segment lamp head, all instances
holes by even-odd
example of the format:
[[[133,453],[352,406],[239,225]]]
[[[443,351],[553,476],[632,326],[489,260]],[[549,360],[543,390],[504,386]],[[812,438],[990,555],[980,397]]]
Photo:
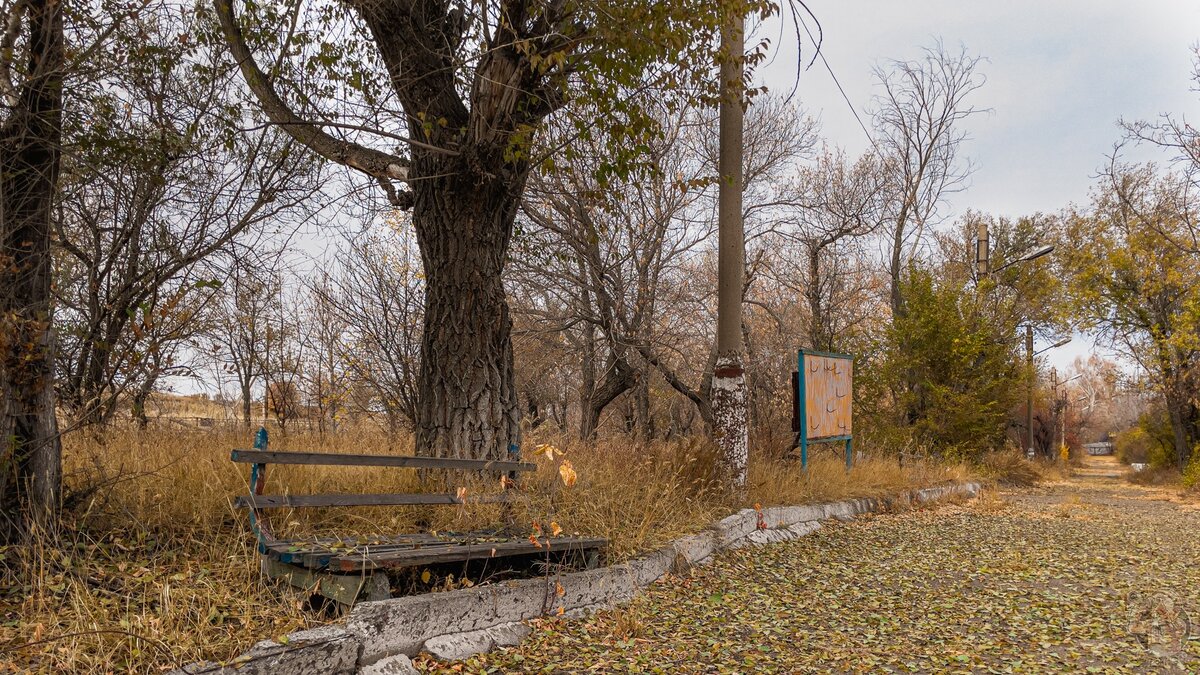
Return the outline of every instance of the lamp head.
[[[1023,262],[1033,260],[1044,256],[1054,251],[1054,245],[1043,245],[1023,255],[1019,260]]]

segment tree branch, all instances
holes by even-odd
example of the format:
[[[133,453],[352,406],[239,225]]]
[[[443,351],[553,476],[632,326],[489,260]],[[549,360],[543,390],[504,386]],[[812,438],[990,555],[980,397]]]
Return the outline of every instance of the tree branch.
[[[231,0],[214,0],[214,7],[227,43],[249,87],[258,99],[269,119],[293,138],[324,158],[355,169],[378,179],[408,181],[409,177],[409,160],[400,157],[336,138],[321,130],[318,125],[300,118],[281,98],[255,60],[234,14]]]
[[[12,78],[10,65],[14,54],[16,42],[20,32],[22,19],[27,7],[27,0],[18,0],[9,11],[4,32],[0,40],[0,88],[6,105],[11,108],[18,104],[18,96],[15,84]]]

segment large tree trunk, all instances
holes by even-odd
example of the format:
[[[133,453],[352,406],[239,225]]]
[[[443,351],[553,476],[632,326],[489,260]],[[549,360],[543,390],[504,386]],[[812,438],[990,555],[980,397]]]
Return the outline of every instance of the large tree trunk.
[[[518,399],[514,382],[511,331],[512,322],[501,277],[523,182],[484,177],[464,166],[437,166],[443,170],[421,171],[425,175],[445,177],[420,182],[415,192],[413,219],[420,245],[426,277],[426,290],[417,409],[417,453],[426,456],[504,460],[520,443]],[[465,163],[458,159],[443,164]]]
[[[455,3],[347,2],[365,21],[414,137],[408,144],[409,158],[395,155],[335,137],[292,111],[254,59],[229,0],[214,0],[218,21],[246,82],[273,122],[321,156],[367,174],[385,186],[395,206],[411,208],[427,278],[416,418],[416,452],[428,456],[501,459],[515,452],[519,442],[519,407],[513,375],[511,321],[501,277],[516,212],[530,171],[528,142],[545,117],[566,104],[566,76],[546,72],[550,54],[566,53],[578,46],[583,28],[567,3],[540,4],[537,10],[520,2],[499,13],[495,30],[485,28],[485,46],[467,83],[461,79],[461,44],[479,36]],[[396,180],[409,183],[402,197],[394,188]]]
[[[61,451],[55,415],[53,380],[53,339],[51,331],[51,209],[60,167],[61,112],[64,51],[61,5],[55,0],[31,0],[27,5],[29,63],[17,104],[11,107],[0,131],[0,355],[0,522],[0,543],[13,542],[28,534],[32,526],[52,528],[58,507],[61,478]]]
[[[614,355],[601,383],[590,390],[581,402],[580,436],[582,440],[594,440],[600,416],[604,409],[636,383],[635,372],[624,359]]]
[[[241,389],[242,409],[243,426],[248,431],[251,427],[252,408],[251,393],[251,387],[249,379],[244,379],[240,384]]]
[[[1187,466],[1191,453],[1191,442],[1188,423],[1190,402],[1182,395],[1176,391],[1168,391],[1166,398],[1166,404],[1173,435],[1174,454],[1177,467],[1182,470]],[[1180,385],[1174,385],[1172,389],[1177,389]]]
[[[831,331],[826,331],[826,321],[823,310],[821,293],[820,256],[821,249],[811,244],[808,250],[809,284],[806,293],[809,304],[810,316],[809,337],[813,349],[832,350],[832,342]]]

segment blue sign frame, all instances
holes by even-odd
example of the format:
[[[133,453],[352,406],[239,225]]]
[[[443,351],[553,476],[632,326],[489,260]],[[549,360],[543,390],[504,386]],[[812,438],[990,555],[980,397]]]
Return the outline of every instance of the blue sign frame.
[[[821,443],[844,442],[844,453],[846,470],[850,471],[853,466],[853,456],[852,435],[824,437],[810,440],[807,435],[808,419],[805,376],[806,370],[806,356],[816,356],[821,357],[854,360],[853,355],[807,349],[799,349],[798,354],[798,369],[797,388],[795,392],[799,413],[799,443],[801,454],[801,464],[802,470],[807,471],[808,461],[808,443]]]

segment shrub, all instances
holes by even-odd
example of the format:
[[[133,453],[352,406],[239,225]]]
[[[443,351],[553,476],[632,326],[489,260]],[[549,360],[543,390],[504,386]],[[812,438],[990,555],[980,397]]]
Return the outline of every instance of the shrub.
[[[1017,352],[1019,344],[997,319],[994,308],[961,279],[938,277],[930,269],[914,268],[905,280],[906,313],[895,318],[880,342],[868,351],[857,374],[855,403],[864,412],[862,419],[882,437],[891,426],[890,446],[902,446],[909,442],[925,447],[946,458],[978,460],[986,450],[1005,447],[1007,416],[1020,399],[1023,369]]]
[[[1114,437],[1115,453],[1118,459],[1125,464],[1142,463],[1147,463],[1149,451],[1153,442],[1148,433],[1138,425],[1120,432]]]
[[[1183,486],[1187,489],[1192,490],[1200,489],[1200,453],[1200,449],[1194,448],[1192,454],[1192,458],[1190,462],[1183,473],[1182,482]]]
[[[984,477],[1002,485],[1021,487],[1034,485],[1041,479],[1041,475],[1033,463],[1024,457],[1021,453],[1014,451],[996,451],[985,454],[980,462],[980,469]]]

